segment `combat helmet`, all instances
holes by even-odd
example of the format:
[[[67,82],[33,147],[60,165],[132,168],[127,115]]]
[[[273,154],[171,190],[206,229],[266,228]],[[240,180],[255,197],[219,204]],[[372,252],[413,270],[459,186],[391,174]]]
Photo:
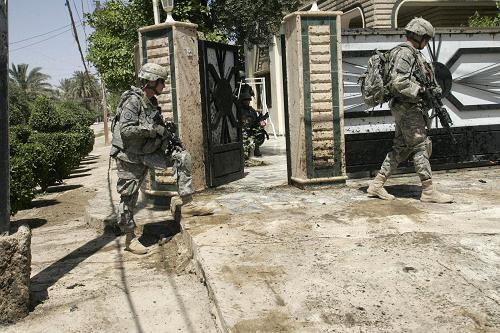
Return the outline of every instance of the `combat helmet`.
[[[251,100],[252,98],[252,96],[249,91],[245,91],[241,92],[241,93],[239,97],[239,100],[243,101],[244,100]]]
[[[431,23],[424,19],[420,17],[416,17],[410,21],[405,28],[406,32],[411,32],[419,36],[427,36],[432,39],[435,35],[435,30]]]
[[[153,63],[145,63],[141,68],[138,74],[138,78],[150,81],[155,81],[159,79],[164,79],[165,81],[168,77],[168,72],[166,68],[160,65]]]

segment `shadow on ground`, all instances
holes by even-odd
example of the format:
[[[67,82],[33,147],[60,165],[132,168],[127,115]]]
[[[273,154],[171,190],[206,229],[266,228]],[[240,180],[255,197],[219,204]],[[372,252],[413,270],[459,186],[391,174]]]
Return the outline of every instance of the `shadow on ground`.
[[[31,218],[27,219],[22,219],[10,222],[10,230],[11,234],[17,232],[20,226],[25,225],[25,224],[29,226],[31,230],[32,229],[35,229],[40,227],[46,224],[47,220],[46,219],[34,218]]]
[[[421,187],[417,185],[392,185],[388,186],[384,186],[388,193],[393,195],[398,198],[400,198],[419,199],[421,194]],[[364,187],[359,187],[358,190],[367,193],[368,186],[362,186]]]
[[[55,284],[60,279],[67,274],[82,262],[97,252],[109,243],[117,238],[113,233],[105,232],[104,234],[88,242],[52,264],[31,278],[30,289],[30,298],[32,311],[39,304],[46,300],[48,297],[48,288]]]
[[[83,185],[79,184],[70,185],[66,184],[62,184],[58,185],[50,186],[51,187],[47,188],[45,192],[50,193],[57,193],[72,190],[77,189],[83,187]]]

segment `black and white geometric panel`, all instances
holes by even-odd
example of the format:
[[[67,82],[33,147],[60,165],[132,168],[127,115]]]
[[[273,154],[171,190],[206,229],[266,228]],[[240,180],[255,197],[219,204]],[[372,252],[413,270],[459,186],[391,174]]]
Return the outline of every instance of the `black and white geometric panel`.
[[[441,55],[443,45],[440,34],[430,42],[428,48],[422,52],[429,61],[444,63],[452,75],[451,93],[445,97],[460,111],[500,110],[500,47],[480,48],[459,48],[447,62]],[[368,59],[374,54],[374,50],[343,51],[344,97],[344,112],[346,118],[372,116],[384,116],[389,114],[387,104],[373,108],[368,107],[363,101],[359,81],[359,77],[365,72]]]
[[[453,57],[446,63],[452,74],[453,80],[453,85],[451,95],[447,98],[461,111],[490,110],[500,110],[500,48],[463,48],[457,50]]]

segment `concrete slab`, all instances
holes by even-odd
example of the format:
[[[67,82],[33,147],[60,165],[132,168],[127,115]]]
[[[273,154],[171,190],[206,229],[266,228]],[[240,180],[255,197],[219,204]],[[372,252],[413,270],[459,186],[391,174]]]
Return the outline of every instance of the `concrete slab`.
[[[435,173],[436,187],[455,196],[456,203],[447,205],[425,204],[419,201],[419,182],[415,174],[389,179],[388,191],[397,196],[397,200],[389,202],[368,198],[365,192],[369,183],[368,179],[348,181],[345,187],[319,190],[300,190],[286,185],[286,169],[285,156],[279,153],[283,143],[271,140],[262,147],[263,160],[269,165],[245,169],[248,173],[245,178],[202,194],[203,199],[216,201],[220,207],[214,216],[186,219],[182,223],[185,234],[190,238],[195,260],[203,274],[224,332],[500,332],[500,169],[496,167]]]

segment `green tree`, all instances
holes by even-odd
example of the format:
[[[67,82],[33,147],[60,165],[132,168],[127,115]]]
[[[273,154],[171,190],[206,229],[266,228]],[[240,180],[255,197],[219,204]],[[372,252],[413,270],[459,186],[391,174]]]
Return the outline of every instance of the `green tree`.
[[[481,15],[477,10],[474,15],[470,17],[468,21],[468,25],[471,27],[481,28],[494,27],[500,27],[500,2],[497,2],[496,4],[498,11],[497,15],[495,16],[485,16]]]
[[[70,91],[72,87],[72,79],[70,78],[64,78],[59,81],[59,87],[58,85],[59,92],[59,96],[65,98],[69,98],[70,94]]]
[[[127,89],[134,81],[135,74],[134,61],[134,47],[138,41],[137,30],[141,27],[154,24],[154,18],[151,0],[131,0],[127,2],[119,0],[109,0],[98,10],[86,16],[87,23],[94,28],[94,32],[89,36],[88,59],[94,64],[110,92],[119,92]],[[176,0],[173,16],[177,21],[189,21],[199,25],[198,29],[213,39],[222,38],[214,29],[214,22],[208,9],[208,0]],[[162,12],[162,21],[166,13]]]
[[[296,0],[255,0],[251,1],[229,0],[214,0],[211,6],[212,14],[218,25],[218,28],[223,31],[229,39],[234,41],[241,46],[245,43],[260,45],[265,44],[269,44],[271,37],[279,32],[283,16],[298,9],[304,1]]]
[[[75,71],[73,76],[70,80],[69,88],[66,95],[70,98],[80,101],[87,109],[91,110],[91,105],[95,106],[98,100],[99,96],[99,85],[96,77],[92,75],[82,71]]]
[[[28,95],[24,93],[18,85],[11,82],[10,81],[8,85],[9,99],[9,122],[10,126],[27,124],[30,116],[29,101]]]
[[[9,70],[10,78],[9,83],[17,86],[21,91],[23,93],[27,95],[33,95],[49,93],[51,90],[51,85],[46,81],[51,77],[41,72],[41,67],[36,67],[28,71],[29,64],[18,64],[17,66],[11,63],[11,67]]]

